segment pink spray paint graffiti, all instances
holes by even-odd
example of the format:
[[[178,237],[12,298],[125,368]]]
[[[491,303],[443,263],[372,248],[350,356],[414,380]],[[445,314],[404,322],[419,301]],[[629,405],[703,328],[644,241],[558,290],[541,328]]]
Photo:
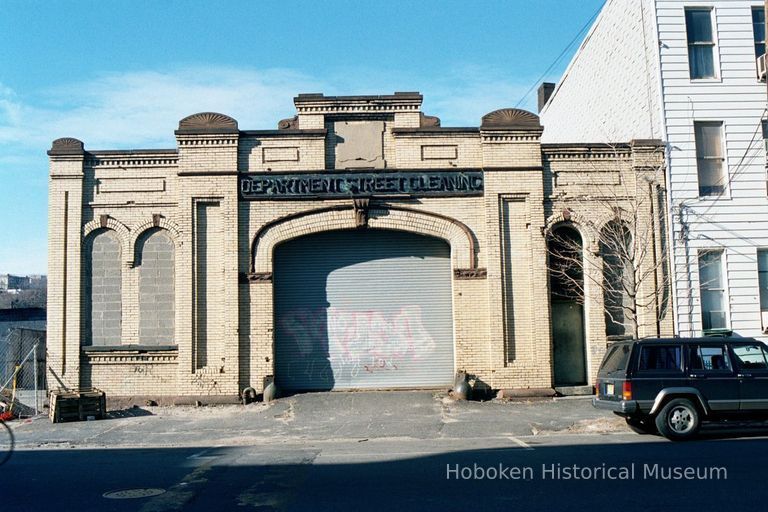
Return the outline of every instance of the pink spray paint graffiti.
[[[334,307],[309,310],[294,310],[280,319],[282,328],[292,337],[301,356],[317,353],[318,349],[327,350],[327,357],[334,375],[338,377],[343,375],[355,380],[362,372],[369,374],[385,371],[397,371],[407,364],[429,357],[435,350],[435,341],[424,325],[421,306],[404,306],[394,313],[388,314],[377,311],[357,311]]]

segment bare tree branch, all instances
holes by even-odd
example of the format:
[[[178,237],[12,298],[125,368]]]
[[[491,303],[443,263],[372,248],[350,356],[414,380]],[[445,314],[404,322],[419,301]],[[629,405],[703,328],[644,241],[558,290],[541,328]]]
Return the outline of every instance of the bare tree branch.
[[[548,241],[550,282],[553,299],[572,300],[584,305],[589,299],[586,293],[598,293],[602,295],[608,330],[638,336],[640,317],[648,318],[648,310],[655,310],[657,324],[666,313],[667,302],[664,298],[669,291],[669,277],[663,228],[663,210],[660,206],[663,180],[663,165],[659,164],[657,168],[645,169],[638,173],[616,170],[622,177],[619,184],[593,180],[598,174],[587,169],[584,174],[588,177],[583,189],[589,193],[562,198],[570,211],[579,217],[580,222],[565,221],[550,231]],[[579,232],[591,232],[593,240],[582,240]],[[622,165],[614,159],[607,159],[610,165]],[[595,255],[589,252],[596,249]]]

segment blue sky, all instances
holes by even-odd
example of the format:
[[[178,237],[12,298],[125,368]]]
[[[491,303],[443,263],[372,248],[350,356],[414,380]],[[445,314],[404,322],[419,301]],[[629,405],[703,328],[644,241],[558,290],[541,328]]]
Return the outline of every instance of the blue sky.
[[[237,118],[242,129],[270,129],[293,112],[292,98],[303,91],[330,94],[385,94],[397,91],[419,91],[424,95],[423,112],[441,117],[443,126],[477,126],[483,113],[515,105],[598,9],[604,0],[411,1],[167,1],[114,1],[1,0],[0,5],[0,273],[45,273],[47,262],[47,150],[55,137],[72,136],[83,140],[87,149],[174,148],[173,131],[182,117],[200,111],[219,111]],[[577,44],[547,76],[552,81],[558,80]],[[521,106],[535,111],[535,90]]]

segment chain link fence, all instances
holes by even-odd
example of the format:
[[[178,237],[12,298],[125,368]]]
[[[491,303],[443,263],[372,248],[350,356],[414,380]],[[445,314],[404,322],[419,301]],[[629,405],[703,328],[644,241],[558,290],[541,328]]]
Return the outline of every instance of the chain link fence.
[[[46,398],[46,352],[45,347],[46,331],[24,328],[12,328],[4,338],[0,338],[0,410],[11,411],[16,417],[30,417],[40,413]]]

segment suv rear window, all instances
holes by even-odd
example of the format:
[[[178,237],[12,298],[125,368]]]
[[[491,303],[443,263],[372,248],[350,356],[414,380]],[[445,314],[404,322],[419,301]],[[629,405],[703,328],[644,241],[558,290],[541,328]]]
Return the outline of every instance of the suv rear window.
[[[646,346],[642,346],[638,369],[640,371],[681,371],[681,364],[682,360],[681,355],[681,346]]]
[[[613,372],[626,369],[630,353],[630,344],[621,344],[612,347],[606,356],[601,366],[601,371],[607,373]]]

